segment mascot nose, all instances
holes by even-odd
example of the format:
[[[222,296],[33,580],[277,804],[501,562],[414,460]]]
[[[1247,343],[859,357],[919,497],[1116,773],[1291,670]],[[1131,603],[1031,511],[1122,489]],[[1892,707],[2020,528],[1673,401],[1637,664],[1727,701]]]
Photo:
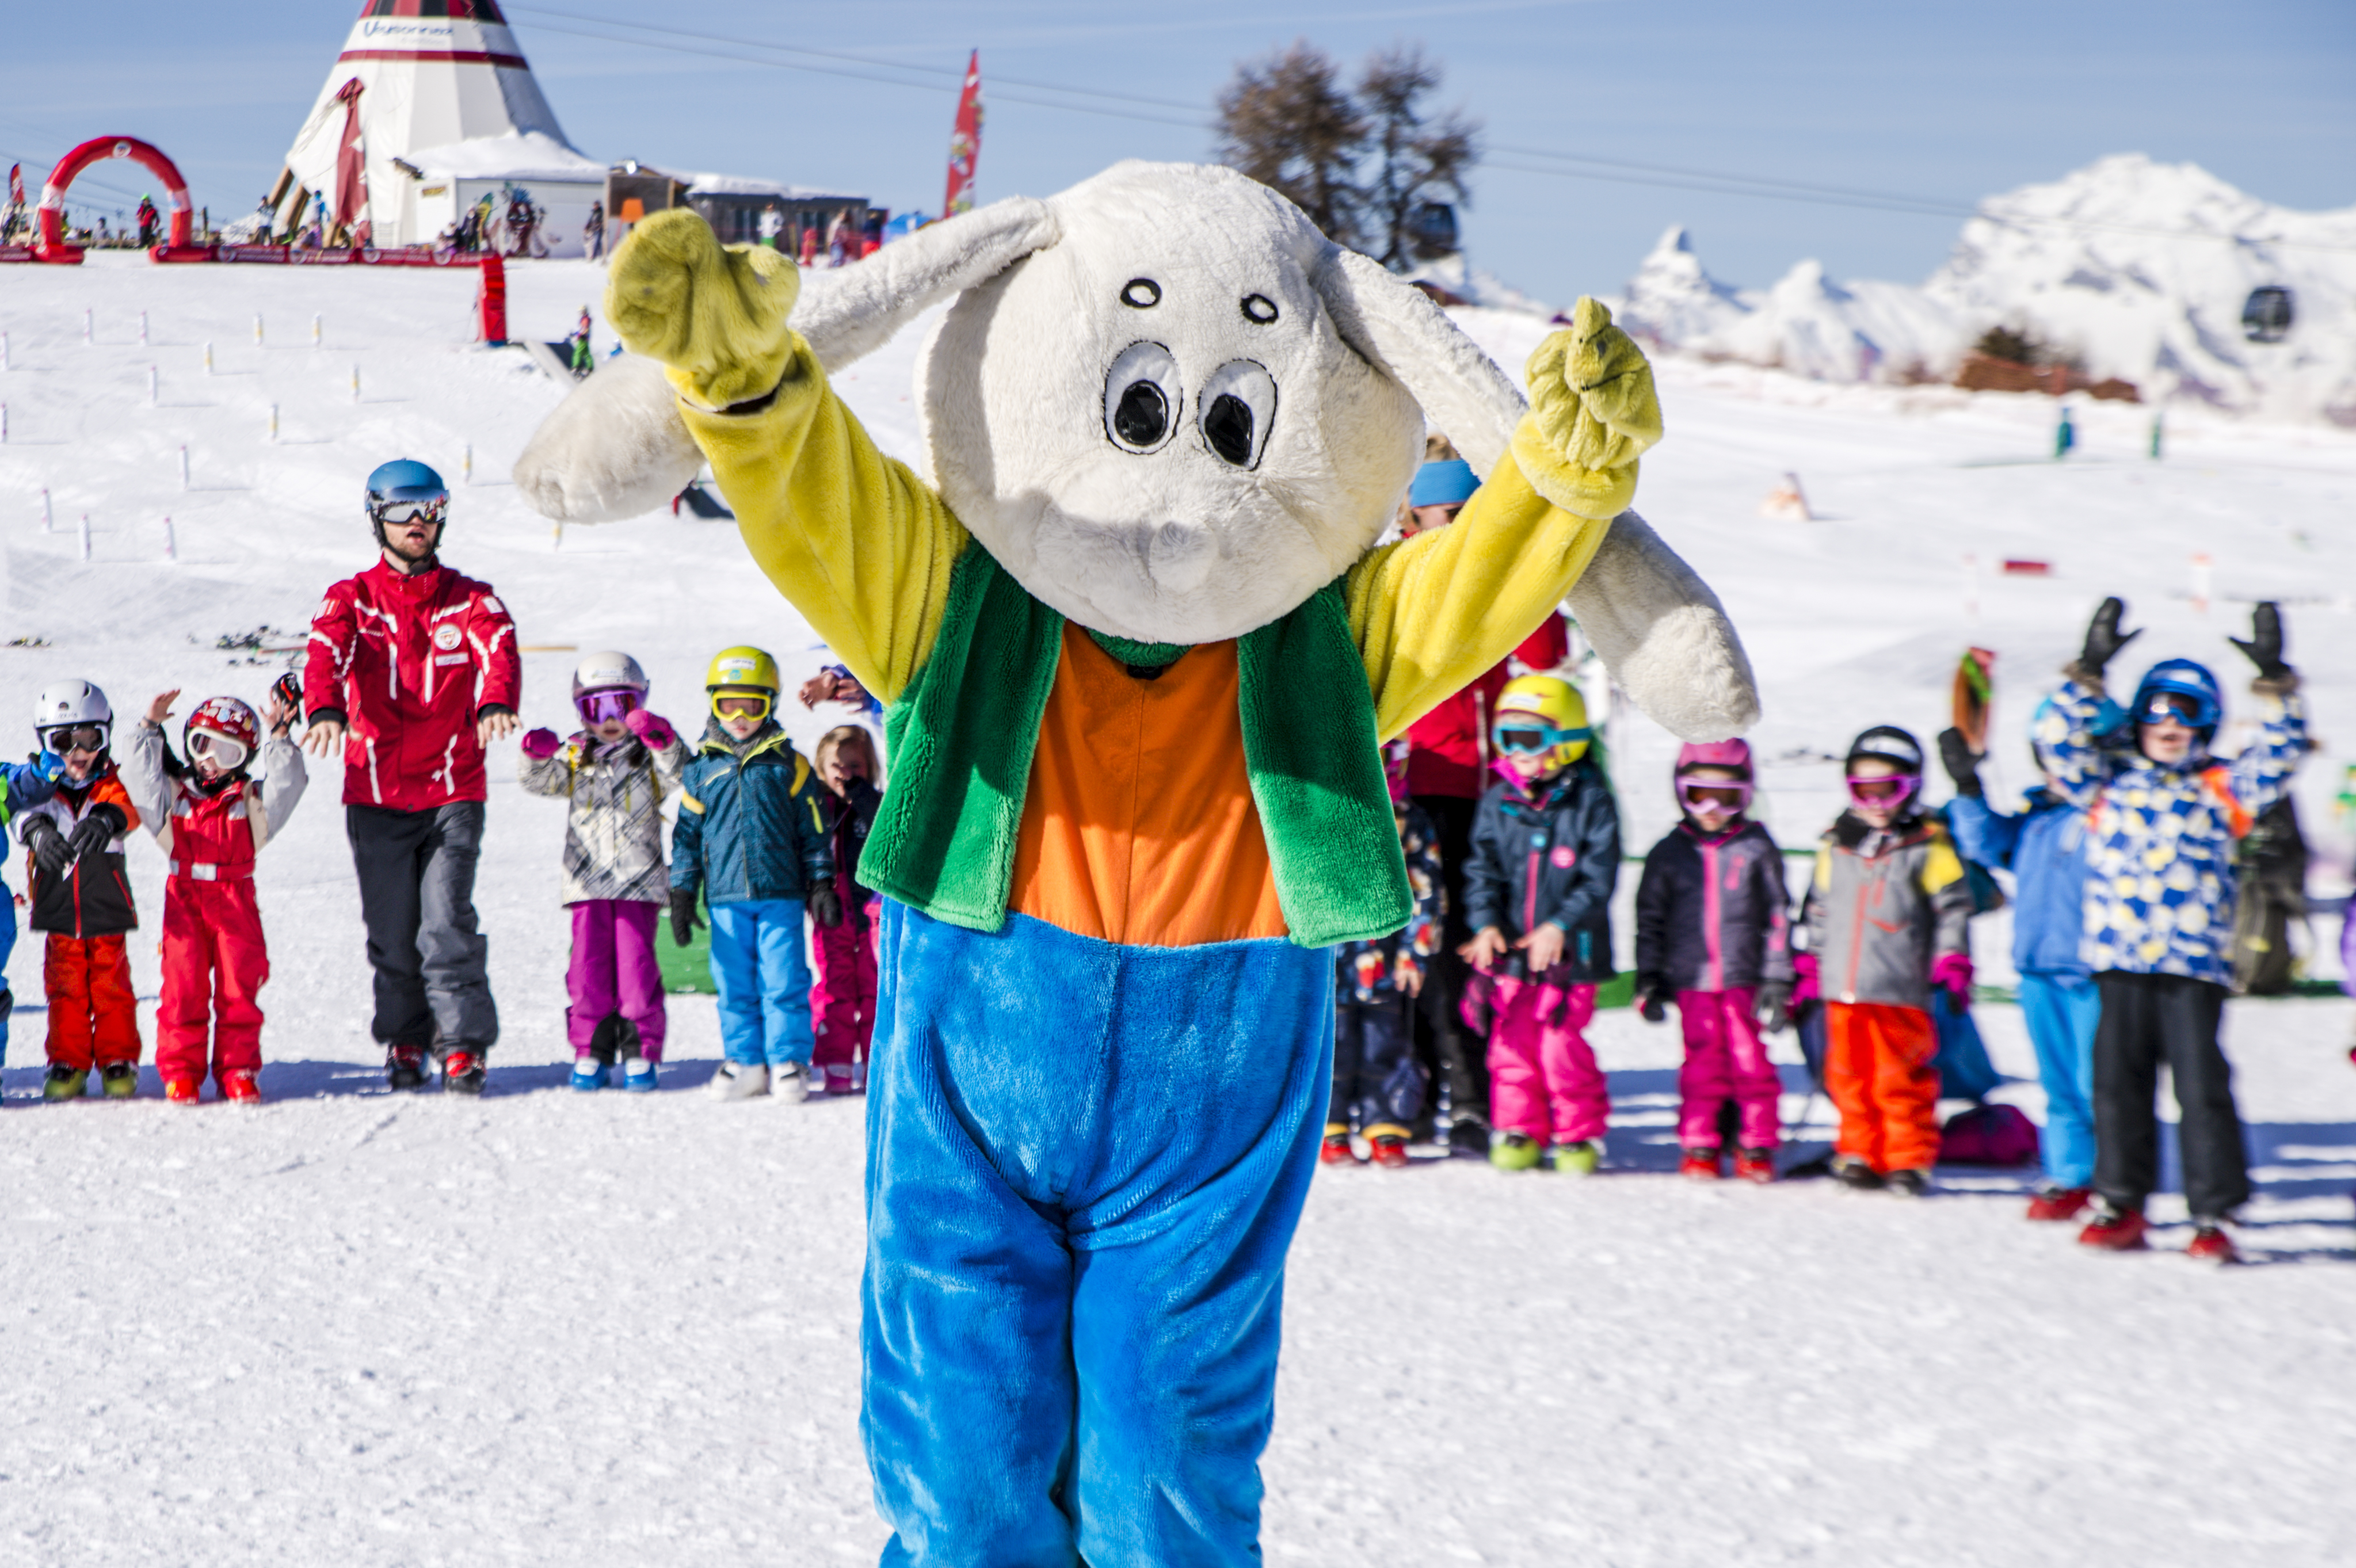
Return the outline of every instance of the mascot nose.
[[[1215,562],[1216,549],[1208,528],[1170,521],[1155,528],[1147,541],[1147,571],[1154,582],[1164,589],[1181,592],[1194,592],[1205,582]]]

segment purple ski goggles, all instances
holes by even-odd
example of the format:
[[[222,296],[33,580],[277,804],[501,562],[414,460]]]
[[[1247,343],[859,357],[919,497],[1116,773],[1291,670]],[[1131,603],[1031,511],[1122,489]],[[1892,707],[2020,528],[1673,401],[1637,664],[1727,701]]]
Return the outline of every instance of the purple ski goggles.
[[[1725,781],[1680,778],[1676,781],[1678,800],[1687,810],[1697,811],[1712,805],[1735,813],[1746,811],[1752,796],[1753,785],[1748,781]]]
[[[1912,797],[1920,788],[1920,774],[1890,774],[1869,777],[1849,777],[1846,780],[1849,800],[1853,805],[1864,807],[1896,806]]]
[[[640,695],[637,691],[625,688],[608,688],[581,693],[575,699],[576,708],[584,722],[594,725],[624,719],[641,706]]]

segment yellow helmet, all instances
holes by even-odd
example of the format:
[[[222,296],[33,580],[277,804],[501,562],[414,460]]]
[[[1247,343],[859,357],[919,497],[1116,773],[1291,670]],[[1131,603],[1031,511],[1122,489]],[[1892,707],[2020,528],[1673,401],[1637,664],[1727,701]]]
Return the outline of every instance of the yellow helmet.
[[[717,716],[716,695],[723,688],[756,689],[767,692],[770,699],[761,717],[767,717],[781,689],[779,672],[773,657],[766,651],[748,645],[736,645],[723,650],[713,657],[707,669],[706,692],[714,695],[713,712]]]
[[[1498,754],[1546,752],[1540,771],[1552,773],[1587,755],[1592,737],[1583,697],[1571,682],[1550,676],[1523,676],[1511,680],[1500,693],[1493,719],[1492,742]]]

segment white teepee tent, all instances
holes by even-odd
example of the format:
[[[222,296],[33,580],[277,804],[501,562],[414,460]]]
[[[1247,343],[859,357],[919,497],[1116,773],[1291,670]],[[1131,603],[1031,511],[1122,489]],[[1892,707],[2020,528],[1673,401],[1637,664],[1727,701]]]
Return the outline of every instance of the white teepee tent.
[[[363,0],[361,13],[291,149],[272,201],[280,234],[294,233],[320,197],[329,217],[366,225],[379,246],[428,242],[486,193],[503,208],[505,187],[522,187],[546,216],[533,253],[577,254],[590,204],[603,197],[605,166],[570,146],[495,0]]]

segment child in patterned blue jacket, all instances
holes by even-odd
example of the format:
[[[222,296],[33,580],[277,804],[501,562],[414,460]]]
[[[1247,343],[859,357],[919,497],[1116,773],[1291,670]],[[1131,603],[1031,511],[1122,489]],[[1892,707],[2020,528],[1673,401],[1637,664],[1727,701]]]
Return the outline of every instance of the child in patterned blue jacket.
[[[2259,604],[2250,641],[2233,640],[2259,671],[2252,688],[2263,703],[2257,738],[2229,763],[2210,754],[2223,711],[2216,677],[2192,660],[2165,660],[2145,676],[2126,715],[2134,727],[2133,749],[2104,742],[2104,668],[2136,633],[2120,634],[2123,602],[2111,597],[2096,611],[2082,652],[2036,728],[2060,794],[2091,817],[2084,957],[2095,975],[2102,1008],[2094,1050],[2096,1216],[2079,1237],[2087,1245],[2123,1252],[2146,1246],[2144,1204],[2158,1181],[2157,1069],[2164,1059],[2176,1084],[2186,1199],[2195,1228],[2190,1256],[2229,1263],[2236,1254],[2222,1226],[2250,1195],[2243,1133],[2218,1033],[2232,976],[2235,844],[2256,816],[2284,795],[2308,745],[2297,675],[2284,660],[2279,608]]]

